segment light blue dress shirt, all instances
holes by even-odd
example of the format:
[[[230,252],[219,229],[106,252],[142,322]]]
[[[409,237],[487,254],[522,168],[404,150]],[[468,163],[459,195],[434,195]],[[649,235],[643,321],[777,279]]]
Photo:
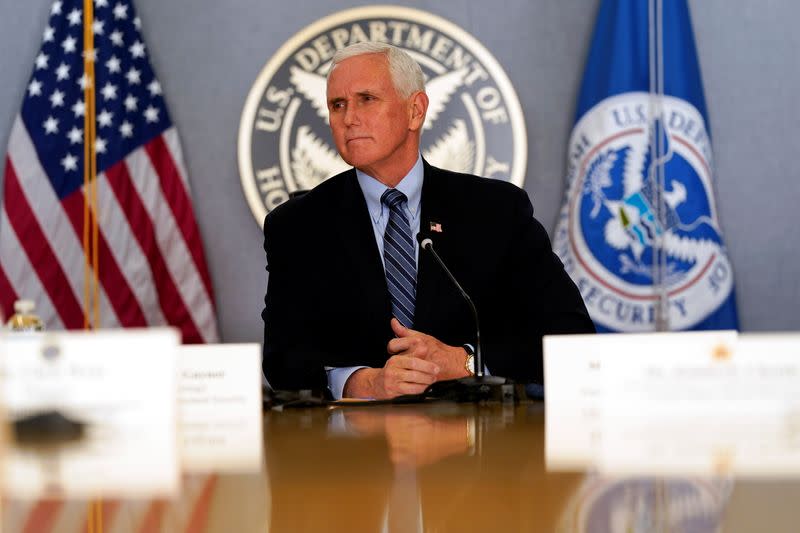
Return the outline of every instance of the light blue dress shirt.
[[[365,198],[381,260],[383,263],[384,235],[389,219],[389,210],[381,201],[381,196],[389,187],[370,176],[356,169],[357,180]],[[419,155],[417,161],[406,176],[401,180],[395,188],[407,196],[407,201],[403,209],[408,218],[413,237],[416,257],[419,257],[419,246],[416,237],[420,230],[421,218],[421,194],[424,171],[422,159]],[[354,372],[367,366],[356,366],[352,367],[326,367],[328,386],[334,399],[342,399],[344,384]]]

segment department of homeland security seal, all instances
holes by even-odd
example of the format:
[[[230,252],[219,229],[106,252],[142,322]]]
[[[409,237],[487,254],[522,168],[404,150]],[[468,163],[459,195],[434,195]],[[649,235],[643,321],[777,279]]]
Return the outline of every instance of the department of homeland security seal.
[[[647,478],[611,478],[589,475],[565,506],[556,533],[648,533],[656,531],[665,531],[687,533],[715,533],[721,530],[722,519],[735,483],[728,478],[671,478],[667,479]]]
[[[341,11],[315,22],[288,40],[268,62],[251,88],[243,110],[239,131],[238,152],[240,176],[247,201],[258,223],[262,224],[267,213],[288,199],[291,192],[310,189],[322,181],[348,168],[337,153],[330,136],[326,98],[326,76],[334,53],[345,46],[362,41],[383,41],[404,49],[420,64],[426,77],[426,89],[430,102],[422,137],[422,155],[435,166],[509,181],[522,187],[527,157],[527,140],[521,106],[508,78],[494,57],[473,37],[452,23],[420,10],[394,6],[372,6]]]
[[[585,114],[574,127],[568,151],[567,200],[562,208],[553,245],[579,289],[594,321],[612,331],[653,331],[659,295],[654,288],[654,243],[663,242],[662,278],[667,288],[670,330],[686,329],[701,321],[725,301],[733,289],[732,268],[723,246],[712,187],[712,161],[710,141],[702,115],[687,101],[668,96],[661,96],[661,112],[655,120],[649,114],[650,94],[637,92],[618,95],[604,99]],[[663,148],[664,188],[659,194],[649,139],[656,138]]]

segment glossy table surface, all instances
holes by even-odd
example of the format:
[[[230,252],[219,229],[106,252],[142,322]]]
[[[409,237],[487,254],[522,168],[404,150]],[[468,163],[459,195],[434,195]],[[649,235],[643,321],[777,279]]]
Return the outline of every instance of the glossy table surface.
[[[98,531],[320,532],[515,531],[538,532],[800,532],[800,480],[710,479],[676,477],[657,479],[641,477],[614,479],[587,472],[554,472],[547,469],[544,451],[544,404],[484,405],[438,403],[421,405],[324,408],[271,411],[264,414],[264,464],[259,472],[191,474],[185,476],[180,496],[174,500],[106,500],[90,508],[87,502],[54,500],[24,501],[7,496],[3,504],[2,531]]]

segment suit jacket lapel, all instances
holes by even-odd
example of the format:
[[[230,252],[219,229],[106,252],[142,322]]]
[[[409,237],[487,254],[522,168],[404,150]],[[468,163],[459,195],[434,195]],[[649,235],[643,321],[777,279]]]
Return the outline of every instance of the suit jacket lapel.
[[[363,194],[358,184],[355,171],[351,170],[344,181],[337,207],[333,208],[334,215],[333,219],[337,224],[343,250],[349,261],[349,266],[359,283],[357,290],[359,294],[353,294],[353,299],[360,299],[364,310],[386,309],[387,318],[375,317],[386,323],[382,326],[389,329],[389,318],[390,306],[384,271],[375,239],[369,214]]]
[[[389,330],[391,309],[383,266],[376,243],[365,199],[356,179],[355,170],[350,170],[341,190],[338,206],[333,212],[344,251],[348,259],[349,266],[360,281],[359,290],[353,297],[360,299],[364,309],[386,309],[384,316],[375,316],[374,325]],[[420,231],[431,236],[437,251],[442,257],[447,257],[450,244],[447,235],[449,217],[446,188],[435,168],[424,161],[424,171],[421,210]],[[426,329],[432,322],[445,281],[440,267],[428,252],[420,251],[417,268],[417,289],[414,324],[415,329]],[[441,224],[442,232],[430,232],[432,222]]]
[[[448,218],[446,194],[445,188],[436,169],[424,161],[424,175],[422,191],[422,208],[420,228],[420,232],[429,236],[432,240],[437,253],[442,257],[446,257],[449,244],[447,237]],[[443,274],[440,267],[429,252],[420,250],[418,262],[416,306],[414,323],[416,328],[425,328],[430,324],[435,312],[435,304],[439,301],[442,288],[442,280]],[[432,224],[440,224],[441,232],[431,231]]]

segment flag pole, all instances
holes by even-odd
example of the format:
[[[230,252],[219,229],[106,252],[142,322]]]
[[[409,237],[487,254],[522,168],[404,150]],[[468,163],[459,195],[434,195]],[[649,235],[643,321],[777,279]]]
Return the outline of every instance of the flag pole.
[[[96,136],[95,77],[94,16],[92,0],[83,0],[83,49],[85,110],[84,119],[84,197],[83,241],[84,257],[84,329],[96,329],[99,325],[99,311],[98,242],[99,232],[97,216],[97,196],[96,155],[95,140]],[[89,533],[103,533],[102,510],[102,499],[91,500],[88,506],[87,527]]]
[[[84,329],[96,329],[99,325],[99,279],[98,275],[99,259],[98,251],[99,231],[97,216],[96,152],[95,147],[96,130],[95,83],[95,58],[93,25],[94,17],[92,0],[84,0],[83,34],[84,94],[85,103],[84,126],[84,207],[83,230],[84,270]]]
[[[658,89],[660,124],[658,140],[658,146],[659,160],[656,168],[658,172],[658,191],[657,195],[659,208],[658,215],[662,230],[658,238],[659,264],[659,281],[660,331],[670,331],[669,302],[668,298],[666,248],[667,210],[665,199],[665,167],[668,156],[668,149],[665,145],[668,133],[663,114],[663,104],[665,91],[664,82],[664,33],[663,0],[656,0],[657,37],[657,57]]]
[[[652,179],[654,186],[653,203],[656,219],[656,230],[653,240],[652,268],[653,286],[656,298],[655,321],[656,331],[666,331],[670,330],[668,295],[666,283],[666,256],[665,252],[666,210],[664,205],[666,149],[664,139],[667,134],[663,114],[664,83],[663,38],[663,17],[662,0],[648,0],[649,83],[650,100],[648,105],[649,111],[650,134],[648,140],[652,173],[648,178]]]

